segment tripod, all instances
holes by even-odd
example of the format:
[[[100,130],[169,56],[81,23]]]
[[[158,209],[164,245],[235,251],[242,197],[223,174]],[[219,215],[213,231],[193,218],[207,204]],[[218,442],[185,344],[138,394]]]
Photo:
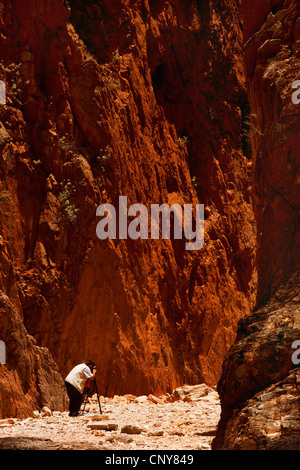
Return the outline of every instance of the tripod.
[[[86,395],[85,397],[84,404],[83,408],[81,412],[83,414],[85,410],[86,405],[89,397],[92,397],[93,394],[96,393],[99,407],[100,413],[101,415],[102,413],[102,412],[99,395],[97,387],[96,379],[94,378],[91,383],[91,385],[90,387],[85,389],[84,394]]]

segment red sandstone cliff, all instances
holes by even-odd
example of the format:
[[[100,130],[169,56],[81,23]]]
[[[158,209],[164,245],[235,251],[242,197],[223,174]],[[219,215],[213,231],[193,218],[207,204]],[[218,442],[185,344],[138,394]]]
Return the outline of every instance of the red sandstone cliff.
[[[299,403],[300,366],[292,359],[294,342],[300,339],[299,258],[300,156],[299,150],[300,134],[299,105],[292,103],[293,83],[299,78],[300,56],[300,5],[294,0],[267,2],[242,2],[241,13],[245,35],[245,66],[251,117],[250,135],[254,160],[253,183],[254,204],[258,230],[258,250],[257,254],[258,284],[257,308],[251,315],[241,319],[236,342],[225,358],[221,380],[218,386],[222,407],[222,415],[214,445],[214,449],[265,449],[276,450],[283,449],[296,450],[300,448]],[[256,16],[248,13],[252,8],[259,12]]]
[[[183,383],[216,383],[220,375],[223,358],[235,338],[238,319],[251,311],[255,301],[255,224],[251,201],[251,153],[245,129],[249,112],[242,59],[242,38],[236,1],[116,1],[85,2],[56,0],[52,2],[14,0],[0,3],[1,79],[7,83],[7,105],[0,108],[0,190],[2,251],[1,288],[28,332],[40,347],[48,348],[63,377],[75,363],[90,355],[98,365],[99,392],[106,394],[165,392]],[[185,251],[184,240],[118,240],[100,241],[96,236],[96,207],[105,201],[117,205],[119,194],[128,196],[129,205],[136,203],[203,203],[205,207],[205,245],[201,251]],[[8,350],[7,366],[2,366],[1,381],[14,376],[17,367]],[[0,412],[2,416],[15,412],[4,399]],[[60,391],[61,381],[49,380],[49,391]],[[31,346],[18,345],[28,351]]]

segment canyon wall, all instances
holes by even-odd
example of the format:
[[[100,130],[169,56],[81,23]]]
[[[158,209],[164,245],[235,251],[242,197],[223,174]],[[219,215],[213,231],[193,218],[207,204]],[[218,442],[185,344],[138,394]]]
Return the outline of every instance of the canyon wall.
[[[57,366],[46,348],[38,346],[36,340],[28,334],[19,315],[16,311],[8,296],[1,291],[0,296],[0,311],[1,337],[5,344],[6,348],[7,364],[0,364],[0,405],[1,417],[8,417],[12,416],[25,417],[30,416],[35,409],[40,409],[44,406],[48,406],[50,409],[63,411],[66,407],[67,401],[64,384]]]
[[[255,248],[256,229],[251,197],[252,160],[247,128],[249,110],[242,57],[242,36],[237,2],[233,0],[173,1],[71,1],[14,0],[9,2],[0,1],[1,78],[7,84],[7,104],[0,109],[0,198],[1,214],[0,229],[4,262],[1,267],[1,289],[17,316],[16,320],[31,339],[17,349],[49,351],[62,377],[77,363],[90,356],[97,364],[99,393],[108,395],[127,393],[159,393],[169,391],[180,384],[206,382],[212,386],[219,379],[224,356],[235,339],[238,320],[253,309],[256,293]],[[103,203],[112,203],[117,209],[119,195],[128,196],[128,203],[205,204],[205,244],[200,251],[186,251],[185,240],[99,240],[96,235],[96,208]],[[1,379],[15,381],[16,364],[8,353],[7,364],[1,366]],[[49,376],[49,390],[55,395],[62,381]],[[17,413],[5,401],[0,410],[2,416]]]
[[[265,9],[264,17],[248,14],[254,2],[242,1],[241,14],[246,42],[244,48],[245,64],[250,110],[250,134],[253,158],[253,198],[257,223],[258,245],[257,257],[258,287],[257,306],[253,313],[240,321],[236,342],[225,358],[222,375],[218,386],[222,407],[222,415],[214,445],[215,449],[279,450],[283,449],[296,450],[300,448],[299,402],[300,382],[299,360],[293,343],[300,340],[300,300],[299,296],[300,240],[299,210],[300,204],[300,183],[299,156],[300,134],[299,105],[292,103],[293,83],[299,78],[300,62],[300,6],[296,0],[262,2]]]

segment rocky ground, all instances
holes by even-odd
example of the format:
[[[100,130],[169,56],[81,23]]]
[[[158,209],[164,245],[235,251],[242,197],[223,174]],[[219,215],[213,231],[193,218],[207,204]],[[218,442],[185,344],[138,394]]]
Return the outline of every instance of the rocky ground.
[[[102,414],[100,414],[96,396],[91,397],[86,405],[84,413],[77,417],[69,417],[67,412],[52,412],[47,408],[34,412],[34,416],[26,419],[0,419],[0,449],[24,449],[33,450],[37,449],[56,450],[184,450],[210,450],[212,442],[220,416],[220,406],[217,392],[203,384],[201,385],[180,387],[171,394],[161,397],[156,397],[152,395],[136,397],[131,395],[119,396],[112,398],[100,397]]]

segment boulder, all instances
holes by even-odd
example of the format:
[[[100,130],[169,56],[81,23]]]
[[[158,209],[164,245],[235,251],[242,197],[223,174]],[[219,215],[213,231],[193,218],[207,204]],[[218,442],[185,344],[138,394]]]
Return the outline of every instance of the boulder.
[[[140,434],[145,431],[144,429],[138,426],[134,425],[126,425],[121,429],[121,433],[130,434]]]
[[[88,429],[95,430],[113,431],[117,430],[118,428],[118,424],[112,423],[94,423],[96,424],[91,424],[87,426]]]
[[[190,385],[185,385],[174,390],[168,400],[172,402],[180,400],[187,402],[197,401],[198,400],[204,397],[210,393],[214,392],[214,390],[203,383],[203,384],[188,386]]]
[[[52,416],[52,413],[50,409],[46,406],[44,406],[41,411],[40,415],[42,416],[40,417],[48,417]]]

